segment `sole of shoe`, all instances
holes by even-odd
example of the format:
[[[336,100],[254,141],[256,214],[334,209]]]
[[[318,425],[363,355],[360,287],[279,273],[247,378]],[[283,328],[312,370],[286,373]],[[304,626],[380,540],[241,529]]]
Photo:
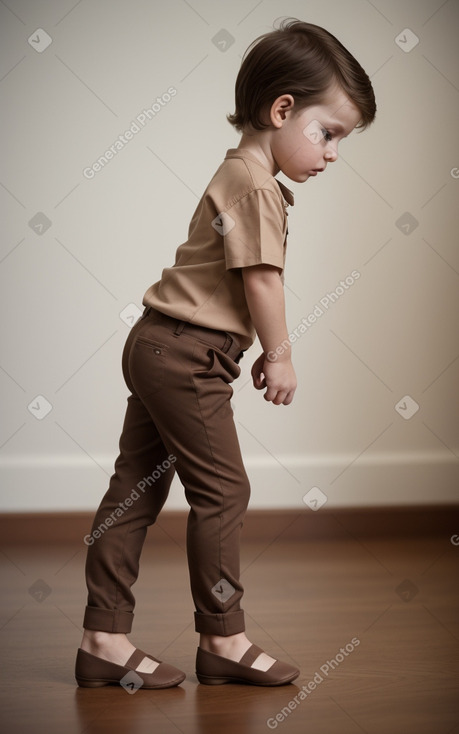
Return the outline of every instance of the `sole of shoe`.
[[[225,677],[208,676],[195,672],[199,683],[207,685],[220,685],[229,683],[250,685],[271,687],[284,685],[288,684],[297,678],[298,674],[284,681],[265,682],[265,683],[256,682],[241,678]]]

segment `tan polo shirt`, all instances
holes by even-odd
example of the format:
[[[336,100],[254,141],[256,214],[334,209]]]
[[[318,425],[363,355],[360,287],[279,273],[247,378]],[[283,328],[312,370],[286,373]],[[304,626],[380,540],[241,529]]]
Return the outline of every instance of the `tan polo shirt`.
[[[178,247],[174,266],[164,269],[160,280],[152,285],[145,293],[143,303],[173,317],[210,328],[226,331],[235,335],[244,351],[252,344],[256,335],[250,316],[245,297],[241,268],[262,264],[269,264],[284,270],[287,239],[287,207],[294,204],[293,193],[281,183],[249,152],[230,149],[208,185],[193,215],[189,228],[187,241]]]

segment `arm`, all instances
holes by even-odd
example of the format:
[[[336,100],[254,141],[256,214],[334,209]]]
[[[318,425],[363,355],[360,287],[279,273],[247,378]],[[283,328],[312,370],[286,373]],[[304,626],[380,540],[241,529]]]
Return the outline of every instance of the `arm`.
[[[263,352],[252,367],[252,375],[254,387],[260,389],[267,388],[264,399],[277,405],[282,404],[287,405],[292,402],[297,383],[294,369],[291,360],[291,349],[285,319],[285,305],[283,285],[280,276],[280,270],[273,266],[264,264],[242,268],[242,274],[246,299],[252,321],[261,343]],[[283,343],[285,348],[281,354],[275,354],[275,349]],[[266,356],[271,353],[276,355],[276,359],[270,361]]]

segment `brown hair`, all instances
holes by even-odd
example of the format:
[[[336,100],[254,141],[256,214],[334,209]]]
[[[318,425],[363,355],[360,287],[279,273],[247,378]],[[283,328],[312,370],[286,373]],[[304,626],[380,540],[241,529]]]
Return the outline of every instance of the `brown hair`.
[[[291,94],[294,98],[296,111],[315,104],[321,104],[334,84],[338,84],[359,109],[361,117],[357,127],[364,129],[374,120],[376,109],[375,97],[369,77],[354,57],[333,35],[321,27],[294,19],[289,17],[280,24],[280,28],[258,37],[247,49],[235,84],[235,113],[227,116],[228,121],[240,131],[249,126],[261,131],[270,125],[263,121],[263,115],[277,98],[284,94]]]

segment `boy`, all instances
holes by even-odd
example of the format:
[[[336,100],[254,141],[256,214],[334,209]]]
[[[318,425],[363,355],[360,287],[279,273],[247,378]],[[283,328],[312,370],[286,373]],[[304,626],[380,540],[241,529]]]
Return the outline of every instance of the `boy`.
[[[232,381],[240,374],[238,362],[258,334],[263,351],[252,366],[253,387],[265,390],[264,399],[278,406],[291,404],[297,384],[289,348],[276,355],[276,346],[288,344],[283,287],[288,205],[293,205],[293,194],[273,177],[280,171],[295,182],[305,182],[338,158],[338,143],[356,127],[364,128],[374,120],[376,108],[372,86],[366,73],[339,41],[321,27],[291,19],[255,41],[243,61],[236,83],[236,112],[227,119],[243,134],[238,148],[229,150],[203,195],[191,221],[187,241],[178,248],[174,267],[164,269],[161,279],[146,291],[143,301],[145,312],[129,333],[123,353],[123,373],[130,392],[118,456],[108,490],[99,507],[88,542],[86,577],[89,592],[75,674],[79,685],[95,687],[117,682],[134,669],[146,688],[174,687],[184,680],[185,673],[135,648],[125,636],[132,628],[134,599],[130,588],[137,578],[140,554],[148,526],[154,523],[167,497],[173,474],[177,470],[190,506],[187,529],[187,554],[192,594],[195,605],[195,629],[201,635],[195,664],[198,681],[209,684],[233,682],[277,686],[293,681],[300,673],[294,666],[276,660],[249,641],[245,634],[244,613],[240,606],[243,589],[239,579],[239,535],[251,491],[240,453],[230,402]]]

